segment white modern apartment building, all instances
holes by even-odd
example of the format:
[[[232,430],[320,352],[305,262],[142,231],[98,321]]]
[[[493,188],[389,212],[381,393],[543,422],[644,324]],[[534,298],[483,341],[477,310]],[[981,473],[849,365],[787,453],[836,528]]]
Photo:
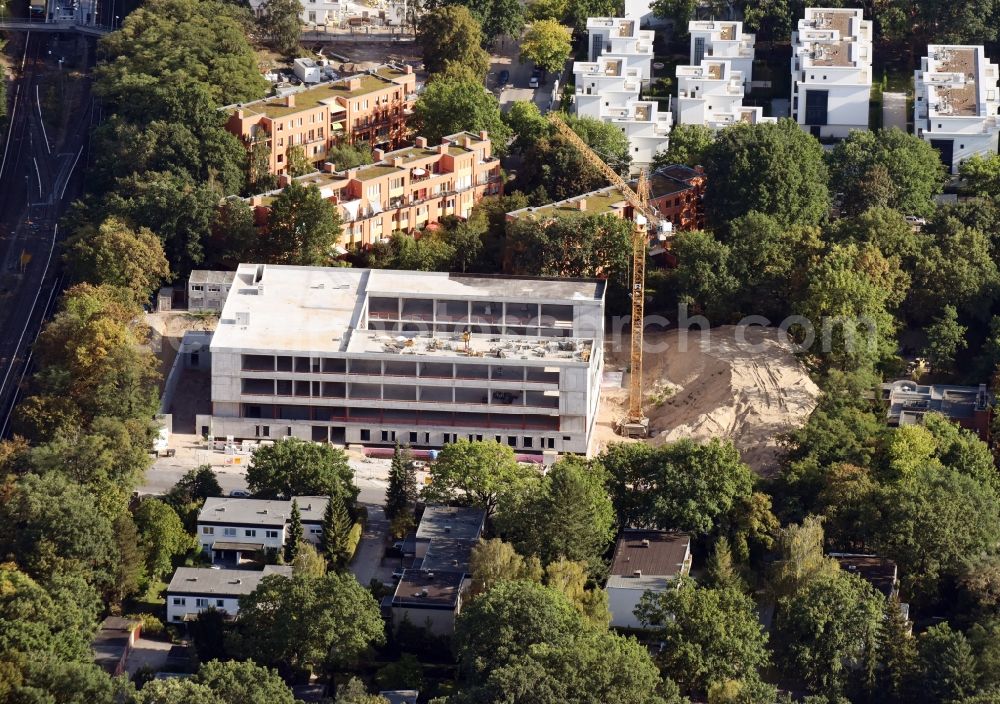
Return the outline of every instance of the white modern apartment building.
[[[954,174],[962,161],[974,155],[989,155],[998,153],[998,135],[1000,131],[1000,97],[998,64],[988,61],[983,46],[957,45],[928,45],[928,55],[921,59],[921,68],[915,72],[914,126],[916,134],[926,140],[940,152],[943,163]]]
[[[629,68],[625,57],[603,55],[593,62],[574,62],[573,69],[575,80],[575,110],[577,116],[605,120],[612,108],[621,108],[630,100],[639,99],[642,83],[642,72],[635,67]]]
[[[656,152],[665,149],[674,118],[670,112],[660,112],[658,102],[631,99],[621,108],[608,108],[606,118],[613,124],[623,130],[629,142],[630,155],[633,164],[642,165],[651,163]]]
[[[792,34],[791,80],[791,114],[801,127],[819,138],[844,138],[854,129],[868,129],[870,96],[872,84],[872,21],[864,19],[862,9],[832,8],[806,8],[804,18],[799,21],[797,31]]]
[[[606,17],[588,18],[587,25],[589,40],[589,62],[595,62],[602,54],[624,58],[626,68],[637,68],[644,83],[649,81],[653,54],[654,31],[648,30],[640,30],[638,21],[632,18]]]
[[[211,414],[196,417],[200,431],[215,438],[254,439],[290,437],[340,444],[391,445],[397,442],[431,449],[461,438],[498,441],[524,452],[586,452],[598,402],[603,358],[604,282],[594,280],[498,277],[442,273],[242,264],[212,338]]]
[[[265,577],[275,574],[292,577],[292,566],[266,565],[262,571],[235,569],[214,569],[181,567],[176,570],[166,590],[167,620],[172,623],[194,620],[200,613],[209,609],[215,609],[230,618],[235,618],[239,610],[239,601],[241,597],[251,594]]]
[[[304,538],[312,544],[319,544],[322,534],[322,520],[329,497],[317,496],[302,496],[287,500],[267,500],[243,498],[209,497],[198,514],[196,534],[203,551],[211,556],[213,562],[224,562],[239,565],[246,557],[267,551],[276,551],[284,547],[293,501],[298,505]]]
[[[638,30],[639,22],[633,18],[589,18],[588,22],[590,62],[574,62],[575,87],[575,109],[578,116],[592,118],[615,124],[628,138],[630,146],[629,151],[634,164],[649,164],[656,152],[667,147],[667,141],[673,119],[671,114],[660,112],[655,101],[640,100],[641,87],[650,80],[653,51],[653,31]]]
[[[743,33],[743,23],[734,21],[712,21],[689,21],[690,47],[689,66],[700,66],[703,59],[715,59],[728,61],[734,70],[741,74],[745,88],[749,89],[752,78],[753,63],[755,52],[755,34]]]
[[[699,65],[678,66],[676,70],[678,90],[678,97],[674,104],[676,124],[694,124],[706,126],[716,130],[739,122],[752,123],[775,122],[776,118],[763,116],[763,107],[744,107],[745,83],[741,74],[728,60],[702,59]]]
[[[301,24],[308,26],[327,25],[339,25],[347,9],[347,3],[339,0],[301,0],[302,9],[300,13]],[[266,0],[250,0],[250,6],[256,17],[263,17],[266,13]]]

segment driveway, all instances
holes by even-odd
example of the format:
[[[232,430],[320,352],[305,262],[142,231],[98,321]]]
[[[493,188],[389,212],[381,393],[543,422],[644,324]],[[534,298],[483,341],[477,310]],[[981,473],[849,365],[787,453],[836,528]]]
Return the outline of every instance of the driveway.
[[[907,131],[907,97],[905,93],[884,92],[883,95],[883,127],[887,129],[895,127],[903,131]]]
[[[393,566],[383,567],[381,563],[385,548],[390,525],[381,504],[365,504],[368,511],[368,524],[359,544],[350,568],[360,584],[367,587],[373,578],[387,584],[392,584]]]
[[[169,653],[173,645],[170,641],[153,640],[140,637],[135,643],[126,661],[126,668],[130,676],[133,676],[136,672],[144,667],[153,672],[158,672],[165,669]]]
[[[522,64],[518,61],[520,42],[505,38],[497,53],[491,57],[490,73],[487,78],[487,87],[496,94],[498,89],[497,80],[501,71],[508,70],[510,77],[506,87],[499,94],[500,109],[506,111],[514,101],[534,101],[542,113],[549,109],[550,96],[553,85],[551,75],[546,82],[537,89],[528,88],[528,81],[534,69],[534,64],[530,62]]]

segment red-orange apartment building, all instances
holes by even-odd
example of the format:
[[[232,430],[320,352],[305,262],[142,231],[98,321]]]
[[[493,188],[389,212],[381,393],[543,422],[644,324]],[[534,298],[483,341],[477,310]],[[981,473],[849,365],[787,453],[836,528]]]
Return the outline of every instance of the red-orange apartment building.
[[[327,151],[336,144],[367,141],[374,147],[397,148],[409,139],[407,124],[416,96],[416,77],[409,65],[398,66],[386,64],[368,72],[320,84],[288,95],[228,106],[227,130],[240,138],[249,149],[270,147],[269,168],[271,175],[287,174],[289,149],[293,146],[301,146],[306,157],[315,164],[325,160]]]
[[[499,195],[502,191],[499,160],[492,155],[490,137],[485,131],[477,134],[465,132],[445,137],[439,145],[429,146],[425,138],[417,137],[414,146],[388,152],[375,149],[376,163],[337,172],[335,164],[325,163],[322,171],[295,178],[296,182],[318,188],[323,196],[337,205],[343,222],[342,246],[349,248],[367,247],[397,230],[407,232],[424,228],[449,215],[467,218],[473,206],[485,195]],[[255,211],[257,225],[266,228],[270,204],[282,190],[276,190],[247,199]],[[287,185],[292,179],[286,175],[280,177],[281,186]]]
[[[693,168],[681,165],[669,165],[659,169],[649,175],[649,205],[665,220],[671,222],[675,230],[691,230],[704,228],[704,213],[703,200],[705,185],[704,171],[699,167]],[[608,213],[618,217],[631,218],[633,210],[620,190],[614,185],[602,189],[538,207],[529,207],[507,213],[507,220],[513,220],[527,215],[538,218],[555,217],[572,213],[601,214]]]

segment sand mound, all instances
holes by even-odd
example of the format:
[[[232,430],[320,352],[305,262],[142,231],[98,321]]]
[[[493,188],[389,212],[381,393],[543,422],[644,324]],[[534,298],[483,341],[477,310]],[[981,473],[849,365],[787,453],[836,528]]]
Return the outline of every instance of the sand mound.
[[[690,331],[686,335],[678,331],[647,335],[644,362],[645,413],[650,417],[650,443],[660,444],[686,437],[701,440],[718,437],[732,440],[748,464],[761,474],[769,474],[774,470],[779,452],[778,443],[781,435],[802,425],[815,406],[819,391],[799,361],[782,341],[776,329],[727,326],[704,332]],[[628,393],[618,388],[604,388],[606,411],[600,420],[609,421],[621,415]],[[626,350],[609,354],[608,369],[625,362]],[[599,422],[600,445],[614,439],[607,434],[610,423]]]

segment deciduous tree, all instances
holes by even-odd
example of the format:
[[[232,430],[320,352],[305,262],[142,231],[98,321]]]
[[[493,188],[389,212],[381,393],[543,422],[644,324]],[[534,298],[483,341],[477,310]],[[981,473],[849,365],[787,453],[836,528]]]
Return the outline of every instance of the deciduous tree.
[[[582,561],[593,570],[600,569],[602,556],[614,536],[615,514],[605,487],[607,474],[601,465],[592,466],[579,458],[566,458],[554,464],[540,482],[534,484],[522,501],[498,516],[497,523],[502,533],[510,538],[519,552],[526,555],[537,555],[545,565],[562,558],[573,561]]]
[[[925,352],[933,368],[937,370],[948,371],[953,368],[955,357],[958,351],[967,347],[965,336],[968,328],[958,323],[958,316],[956,308],[950,304],[943,307],[940,317],[939,315],[926,330],[928,339]]]
[[[219,704],[293,704],[295,700],[291,691],[275,670],[260,666],[252,662],[222,661],[215,660],[202,665],[193,679],[198,683],[208,687],[218,699]]]
[[[134,519],[140,536],[141,546],[144,553],[147,571],[152,578],[159,579],[166,575],[172,570],[174,559],[184,555],[188,550],[194,548],[194,541],[191,535],[187,533],[180,518],[171,506],[155,498],[146,498],[135,508]]]
[[[287,56],[292,56],[299,50],[299,37],[302,27],[300,15],[304,9],[300,0],[266,0],[261,9],[262,13],[258,20],[260,27],[272,46],[281,53]]]
[[[768,666],[770,658],[767,648],[767,637],[760,625],[753,600],[740,590],[731,588],[715,589],[695,586],[691,580],[684,579],[677,589],[646,593],[635,611],[641,622],[655,627],[659,638],[666,643],[659,658],[663,673],[691,693],[705,693],[713,683],[728,680],[747,680],[756,678],[759,669]]]
[[[123,222],[113,217],[107,219],[96,228],[85,227],[78,229],[67,243],[64,258],[76,281],[85,281],[96,285],[107,284],[130,290],[133,294],[137,303],[144,303],[169,275],[169,267],[159,239],[153,232],[146,228],[133,229]]]
[[[306,266],[326,265],[333,261],[335,255],[333,248],[342,234],[341,220],[336,207],[322,196],[318,188],[310,185],[305,186],[294,180],[272,201],[268,222],[267,255],[270,262]]]
[[[854,131],[844,140],[838,143],[829,156],[831,189],[844,195],[844,205],[850,213],[858,214],[873,205],[892,208],[913,215],[926,215],[933,211],[933,197],[940,192],[945,180],[945,173],[937,152],[927,141],[895,128],[872,131],[864,130]],[[871,177],[875,168],[881,168],[885,182],[890,187],[883,202],[871,202],[872,194],[878,190],[872,188]]]
[[[414,111],[419,133],[427,138],[429,143],[437,145],[443,137],[463,131],[487,131],[491,140],[493,153],[501,156],[506,153],[506,146],[511,136],[510,130],[502,120],[496,97],[486,91],[481,82],[458,78],[443,77],[428,84],[414,106]]]
[[[519,465],[511,448],[493,441],[469,441],[462,439],[443,447],[430,469],[431,483],[422,491],[426,502],[450,503],[464,500],[485,509],[488,519],[502,502],[520,493],[532,479],[537,479],[537,473],[533,470]]]
[[[679,124],[672,127],[669,138],[668,149],[655,153],[652,164],[653,170],[672,164],[680,164],[692,167],[704,164],[707,149],[711,146],[715,134],[709,127],[697,124]]]
[[[417,33],[418,41],[422,47],[425,69],[432,74],[444,72],[450,64],[467,67],[481,81],[486,75],[490,64],[489,56],[483,49],[483,36],[481,27],[467,7],[460,5],[447,5],[424,13],[419,22]]]
[[[782,119],[776,124],[765,123],[752,125],[740,123],[720,132],[706,153],[705,168],[707,179],[705,207],[717,229],[722,232],[729,221],[753,211],[767,213],[784,225],[815,225],[826,215],[829,205],[826,168],[821,147],[816,139],[803,131],[794,121]]]
[[[869,583],[856,575],[835,571],[805,582],[797,591],[778,600],[775,618],[775,639],[779,664],[791,675],[803,681],[811,692],[832,696],[843,692],[850,674],[847,662],[863,662],[875,645],[875,639],[882,621],[884,601]]]
[[[322,578],[308,578],[297,574],[289,578],[278,575],[264,577],[256,591],[240,599],[240,618],[234,644],[240,654],[262,665],[281,668],[342,663],[353,659],[370,646],[384,642],[384,627],[377,604],[368,591],[350,574],[329,573]]]
[[[470,559],[470,570],[473,581],[473,590],[477,593],[487,592],[502,581],[526,580],[539,583],[543,575],[542,567],[537,557],[530,557],[526,559],[518,553],[512,545],[497,538],[482,540],[472,548]]]
[[[561,70],[572,49],[571,42],[572,30],[553,20],[540,20],[532,23],[528,28],[521,40],[520,49],[520,61],[530,61],[544,71],[556,73]]]
[[[358,490],[353,481],[353,472],[343,451],[332,447],[293,438],[289,438],[273,445],[259,448],[254,453],[247,471],[247,485],[252,492],[266,498],[274,498],[280,495],[287,499],[296,496],[316,496],[335,495],[352,502],[357,498]]]

